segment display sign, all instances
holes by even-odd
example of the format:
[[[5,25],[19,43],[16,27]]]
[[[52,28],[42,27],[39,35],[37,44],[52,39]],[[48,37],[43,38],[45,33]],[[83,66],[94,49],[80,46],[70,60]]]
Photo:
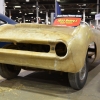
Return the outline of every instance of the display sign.
[[[100,20],[100,13],[98,14],[95,15],[95,20]]]
[[[69,17],[65,18],[67,17],[63,17],[61,18],[56,18],[54,21],[53,25],[56,26],[78,26],[80,24],[81,20],[81,18],[71,17]]]
[[[67,14],[69,15],[57,15],[57,17],[82,17],[82,15],[71,15]]]

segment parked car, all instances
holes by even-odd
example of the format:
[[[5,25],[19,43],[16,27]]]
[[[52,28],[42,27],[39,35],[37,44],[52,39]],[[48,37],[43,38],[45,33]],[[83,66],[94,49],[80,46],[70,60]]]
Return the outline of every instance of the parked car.
[[[64,72],[68,73],[68,76],[71,87],[78,90],[83,88],[86,82],[88,74],[88,63],[92,63],[97,60],[100,60],[100,31],[92,28],[87,24],[78,25],[77,27],[67,27],[57,26],[47,25],[28,23],[20,23],[22,24],[17,24],[9,25],[11,24],[5,25],[1,25],[0,28],[0,42],[9,42],[12,44],[6,45],[2,48],[0,48],[0,72],[1,76],[7,79],[11,79],[17,76],[22,68],[23,69],[30,69],[34,70],[38,69],[54,71]]]
[[[15,24],[18,23],[8,17],[0,13],[0,25],[9,24]],[[2,47],[7,44],[8,44],[10,43],[2,42],[0,43],[0,47]]]
[[[18,23],[8,17],[0,13],[0,25],[7,24],[15,24]]]

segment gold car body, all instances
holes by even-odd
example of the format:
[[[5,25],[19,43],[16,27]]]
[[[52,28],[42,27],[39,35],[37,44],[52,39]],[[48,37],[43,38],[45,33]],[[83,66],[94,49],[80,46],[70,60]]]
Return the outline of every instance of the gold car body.
[[[80,71],[80,70],[84,65],[88,49],[90,43],[94,42],[96,45],[96,56],[95,60],[99,60],[100,58],[100,31],[95,29],[93,29],[89,26],[85,25],[81,25],[75,28],[71,27],[67,27],[53,26],[35,24],[31,23],[32,24],[24,24],[8,25],[4,25],[0,26],[0,42],[10,42],[15,44],[16,46],[18,42],[19,43],[23,43],[40,44],[45,44],[50,45],[50,50],[48,53],[31,51],[18,50],[12,49],[0,48],[0,63],[9,64],[13,65],[24,66],[32,68],[36,68],[52,70],[58,71],[75,73]],[[67,52],[65,56],[57,56],[55,49],[56,44],[58,43],[61,42],[65,44],[67,48]]]

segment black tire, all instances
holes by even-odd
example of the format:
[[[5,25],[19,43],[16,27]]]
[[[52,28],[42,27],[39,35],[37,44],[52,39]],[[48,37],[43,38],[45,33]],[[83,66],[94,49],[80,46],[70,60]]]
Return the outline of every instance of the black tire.
[[[9,79],[7,80],[12,79],[16,77],[17,77],[17,76],[19,73],[21,69],[21,67],[13,65],[5,64],[0,64],[0,75],[4,78]],[[7,44],[9,45],[6,45],[2,48],[13,49],[17,49],[17,46],[12,44]]]
[[[88,74],[87,61],[88,60],[86,60],[83,67],[80,71],[81,72],[73,73],[68,73],[68,76],[69,82],[72,88],[76,90],[79,90],[83,88],[86,82]]]
[[[19,73],[21,69],[21,68],[14,65],[2,64],[0,64],[0,75],[4,78],[9,79],[7,80],[12,79],[16,77],[17,77],[17,76]]]

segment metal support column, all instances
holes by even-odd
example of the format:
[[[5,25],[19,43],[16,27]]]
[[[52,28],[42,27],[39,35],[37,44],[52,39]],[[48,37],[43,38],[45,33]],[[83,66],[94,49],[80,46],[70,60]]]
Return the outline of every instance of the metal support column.
[[[36,1],[36,21],[38,25],[39,21],[38,19],[39,17],[39,12],[38,5],[38,1]]]
[[[97,0],[97,15],[99,12],[99,0]],[[98,26],[98,20],[96,20],[96,26]]]
[[[25,16],[22,16],[23,23],[25,23]]]
[[[11,20],[11,10],[9,10],[9,17]]]
[[[51,16],[51,26],[53,24],[54,20],[54,13],[52,11]]]
[[[85,22],[85,8],[83,11],[83,22]]]
[[[57,2],[56,4],[57,0],[55,0],[55,19],[57,16]]]
[[[46,12],[46,25],[48,25],[48,12]]]

